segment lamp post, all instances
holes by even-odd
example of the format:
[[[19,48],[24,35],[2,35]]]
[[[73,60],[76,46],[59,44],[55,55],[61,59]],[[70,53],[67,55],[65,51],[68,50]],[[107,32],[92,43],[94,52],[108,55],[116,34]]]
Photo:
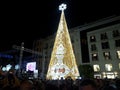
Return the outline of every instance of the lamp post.
[[[18,75],[20,78],[21,74],[21,70],[22,60],[24,47],[24,42],[21,43],[20,53],[19,64],[19,68]]]
[[[45,79],[44,78],[45,70],[45,52],[44,49],[42,53],[43,55],[42,67],[41,78]]]

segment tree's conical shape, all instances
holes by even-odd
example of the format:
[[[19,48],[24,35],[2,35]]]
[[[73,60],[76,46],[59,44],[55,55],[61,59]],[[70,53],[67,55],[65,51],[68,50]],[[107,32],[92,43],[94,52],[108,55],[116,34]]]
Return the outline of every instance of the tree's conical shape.
[[[79,73],[78,68],[76,62],[76,61],[73,50],[70,37],[67,26],[65,18],[64,11],[62,11],[59,24],[58,29],[56,35],[55,41],[53,49],[51,56],[51,57],[48,69],[46,77],[46,79],[52,80],[64,78],[65,80],[67,77],[71,77],[73,80],[79,77]]]

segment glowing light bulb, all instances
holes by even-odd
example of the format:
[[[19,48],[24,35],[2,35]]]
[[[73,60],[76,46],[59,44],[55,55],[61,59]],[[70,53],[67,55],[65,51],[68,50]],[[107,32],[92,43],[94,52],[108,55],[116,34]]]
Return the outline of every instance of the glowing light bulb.
[[[64,11],[67,7],[67,5],[63,3],[63,5],[62,3],[59,7],[59,10]]]

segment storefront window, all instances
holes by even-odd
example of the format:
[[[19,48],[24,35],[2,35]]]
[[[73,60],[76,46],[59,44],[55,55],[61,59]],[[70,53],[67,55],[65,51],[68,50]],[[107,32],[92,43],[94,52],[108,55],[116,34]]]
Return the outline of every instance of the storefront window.
[[[117,51],[117,58],[120,59],[120,51]]]
[[[105,67],[106,71],[112,71],[112,67],[113,69],[112,64],[105,64]]]
[[[100,69],[99,65],[93,65],[94,72],[96,72],[100,71]]]

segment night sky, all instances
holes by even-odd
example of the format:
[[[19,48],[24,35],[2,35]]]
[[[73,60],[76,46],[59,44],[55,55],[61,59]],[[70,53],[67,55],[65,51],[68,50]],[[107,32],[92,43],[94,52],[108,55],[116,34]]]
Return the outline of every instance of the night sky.
[[[57,29],[60,17],[61,12],[58,9],[59,5],[62,3],[63,3],[67,4],[67,8],[65,11],[65,15],[68,27],[68,29],[87,23],[89,23],[96,20],[111,16],[120,14],[120,6],[118,2],[114,2],[117,0],[110,0],[110,1],[106,3],[101,1],[102,0],[97,0],[93,2],[90,2],[90,0],[86,1],[87,0],[43,0],[45,1],[40,0],[39,2],[33,1],[29,1],[19,2],[21,1],[13,2],[4,2],[0,4],[2,4],[0,12],[1,12],[0,21],[1,22],[0,29],[0,52],[2,52],[13,49],[12,46],[12,45],[16,45],[20,46],[22,41],[23,43],[24,41],[24,46],[27,48],[32,49],[32,45],[33,41],[39,39],[39,38],[43,38],[49,35],[51,35],[57,31]]]

